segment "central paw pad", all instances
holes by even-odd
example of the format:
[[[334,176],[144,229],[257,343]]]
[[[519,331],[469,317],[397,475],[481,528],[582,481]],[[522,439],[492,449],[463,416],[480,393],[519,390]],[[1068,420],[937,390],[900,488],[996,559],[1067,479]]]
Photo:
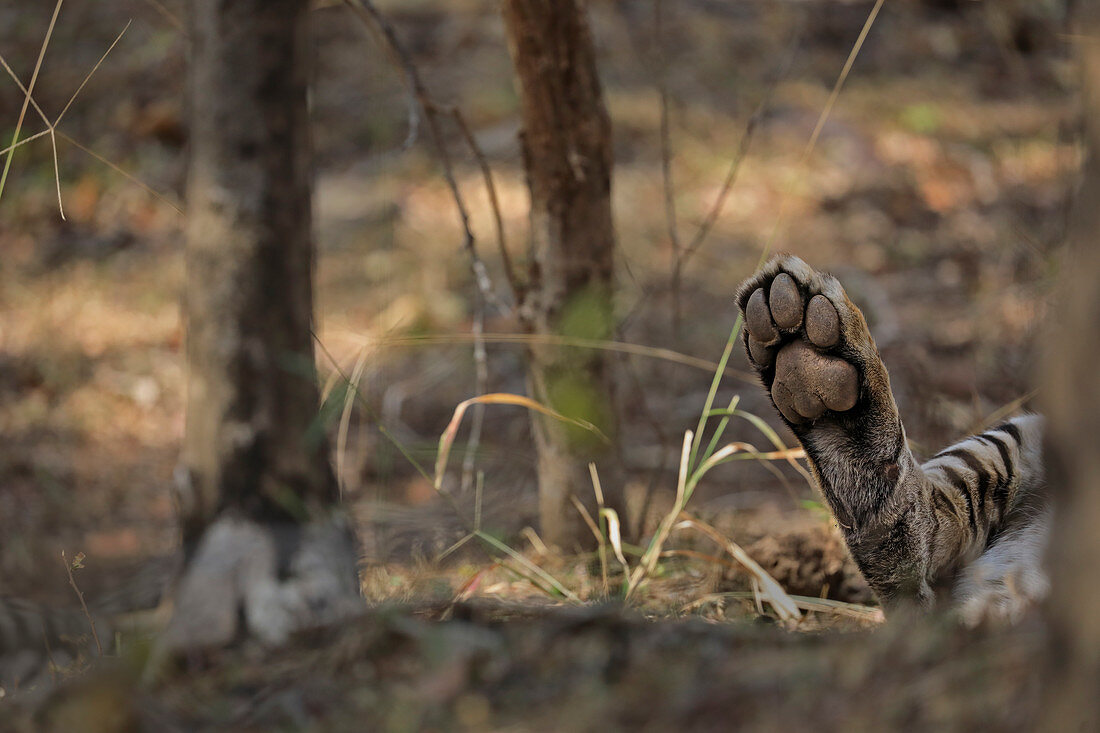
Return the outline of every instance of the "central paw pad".
[[[852,409],[859,399],[859,373],[851,363],[831,353],[843,340],[841,317],[833,303],[825,295],[809,292],[786,272],[778,272],[770,283],[763,283],[752,292],[745,304],[745,321],[748,332],[746,342],[751,359],[761,370],[774,365],[774,378],[770,387],[773,400],[784,417],[792,423],[802,423],[819,418],[827,411],[843,412]]]

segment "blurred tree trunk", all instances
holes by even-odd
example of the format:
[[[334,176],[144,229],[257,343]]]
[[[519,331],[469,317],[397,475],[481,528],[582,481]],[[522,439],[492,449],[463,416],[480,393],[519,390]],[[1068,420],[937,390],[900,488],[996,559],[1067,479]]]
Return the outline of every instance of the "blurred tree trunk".
[[[1096,287],[1100,264],[1100,42],[1100,2],[1082,3],[1079,47],[1083,73],[1086,158],[1081,188],[1075,206],[1068,251],[1062,265],[1061,307],[1053,315],[1052,333],[1046,344],[1046,380],[1044,386],[1049,422],[1047,457],[1050,480],[1056,497],[1057,516],[1048,563],[1052,571],[1053,591],[1048,611],[1051,628],[1044,711],[1045,731],[1100,731],[1100,558],[1100,406],[1100,341],[1096,338],[1100,318],[1100,288]]]
[[[358,595],[355,542],[337,509],[338,489],[328,458],[323,426],[317,424],[318,400],[312,339],[312,279],[311,184],[307,96],[308,0],[196,0],[190,3],[190,164],[188,194],[186,311],[188,384],[187,417],[179,495],[186,564],[175,596],[175,614],[167,635],[170,647],[219,644],[245,634],[277,642],[295,628],[320,623],[343,612]]]
[[[613,333],[613,275],[614,239],[610,196],[612,161],[611,127],[598,78],[593,43],[584,10],[577,0],[504,0],[504,23],[519,87],[522,124],[521,143],[530,197],[530,272],[519,310],[525,330],[532,335],[609,339]],[[588,432],[532,412],[537,454],[540,523],[544,540],[567,550],[593,545],[593,538],[572,501],[575,497],[591,510],[595,503],[587,462],[610,456],[609,446]],[[613,441],[616,427],[612,396],[611,362],[603,351],[563,348],[535,342],[528,348],[528,383],[531,397],[571,417],[590,421]],[[604,487],[617,493],[606,498],[610,505],[621,510],[619,482],[605,475]]]

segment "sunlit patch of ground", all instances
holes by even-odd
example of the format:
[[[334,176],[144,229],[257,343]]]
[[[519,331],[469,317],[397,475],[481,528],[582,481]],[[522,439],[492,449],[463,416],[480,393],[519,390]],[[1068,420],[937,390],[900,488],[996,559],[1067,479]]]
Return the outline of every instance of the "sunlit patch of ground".
[[[650,15],[590,2],[616,144],[615,202],[623,343],[666,348],[697,359],[717,360],[734,319],[733,291],[766,249],[792,252],[839,275],[873,326],[914,445],[927,454],[1013,405],[1029,405],[1033,345],[1058,266],[1067,207],[1079,160],[1068,49],[1056,43],[1029,54],[1004,45],[977,7],[953,13],[887,3],[811,156],[802,152],[869,5],[825,3],[665,3],[673,185],[680,240],[689,242],[714,205],[748,122],[781,64],[802,6],[809,15],[797,57],[773,93],[721,213],[685,274],[677,324],[669,284],[672,250],[666,217]],[[317,154],[318,333],[346,376],[365,354],[359,388],[331,425],[343,489],[365,536],[364,591],[370,602],[430,603],[435,618],[480,601],[582,614],[575,606],[622,597],[623,569],[612,559],[606,583],[598,557],[564,559],[543,552],[523,529],[534,524],[533,455],[523,410],[490,406],[480,451],[482,526],[578,597],[579,605],[547,590],[522,563],[473,539],[442,564],[436,558],[468,531],[377,425],[428,470],[453,407],[476,391],[470,334],[475,296],[454,205],[422,135],[407,152],[406,93],[385,55],[336,5],[317,9],[318,49],[314,103]],[[0,206],[0,579],[0,592],[69,599],[59,550],[86,552],[89,596],[115,581],[112,568],[171,550],[175,540],[170,487],[183,425],[182,222],[180,214],[91,158],[62,145],[60,163],[68,223],[59,223],[49,144],[19,151]],[[748,651],[740,630],[693,637],[682,657],[660,641],[619,665],[615,643],[553,634],[524,643],[525,627],[433,626],[395,616],[345,632],[346,650],[315,651],[329,674],[317,677],[354,700],[333,728],[370,720],[400,728],[498,725],[518,730],[554,729],[521,716],[521,709],[599,715],[635,722],[661,697],[651,727],[684,709],[727,724],[735,704],[745,720],[785,720],[779,682],[756,697],[725,697],[718,675],[747,679],[788,659]],[[153,3],[134,1],[65,6],[39,87],[43,106],[55,110],[130,16],[136,22],[71,111],[69,132],[174,201],[180,201],[184,158],[182,37]],[[381,2],[411,47],[433,94],[462,108],[493,169],[508,248],[518,262],[525,248],[527,199],[516,139],[516,102],[495,5]],[[867,602],[810,487],[793,469],[740,462],[711,472],[688,507],[738,542],[799,596]],[[668,511],[682,431],[695,425],[711,378],[709,370],[641,355],[622,358],[621,403],[630,492],[653,493]],[[733,625],[774,615],[741,570],[706,540],[679,538],[634,600],[634,612],[650,619],[692,617]],[[302,657],[296,649],[260,670],[246,655],[211,675],[176,680],[167,707],[173,711],[203,697],[214,701],[195,720],[239,720],[242,727],[306,720],[329,693],[300,689]],[[503,284],[492,218],[479,171],[452,129],[448,135],[479,248],[498,287]],[[0,24],[0,52],[21,72],[31,68],[50,8],[42,4]],[[521,345],[489,344],[490,391],[523,392]],[[731,376],[717,395],[781,429],[762,391]],[[838,645],[806,680],[857,688],[874,664],[852,671]],[[492,687],[542,663],[533,695],[560,674],[569,690],[534,699]],[[875,620],[824,605],[808,614],[803,630],[865,628]],[[914,693],[882,720],[941,721]],[[10,125],[22,100],[0,83],[0,118]],[[726,438],[768,445],[757,427],[732,423]],[[515,318],[490,308],[486,331],[516,333]],[[826,702],[810,691],[789,708],[790,721]],[[634,640],[638,624],[616,620],[592,625]],[[951,655],[951,643],[938,652],[907,668],[913,675]],[[664,687],[674,672],[699,669],[679,691]],[[319,357],[324,379],[335,374],[327,356]],[[458,496],[471,516],[477,496]],[[947,677],[933,677],[928,689],[951,685]],[[653,531],[659,512],[640,522]],[[163,3],[179,17],[184,3]]]

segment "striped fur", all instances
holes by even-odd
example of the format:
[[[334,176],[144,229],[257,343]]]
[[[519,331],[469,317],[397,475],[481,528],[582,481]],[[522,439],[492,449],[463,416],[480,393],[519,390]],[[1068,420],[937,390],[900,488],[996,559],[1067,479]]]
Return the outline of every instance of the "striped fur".
[[[0,697],[18,696],[22,693],[47,689],[58,675],[83,668],[86,662],[95,659],[98,654],[88,617],[79,609],[50,608],[15,598],[0,596]],[[109,644],[113,637],[113,629],[105,618],[95,617],[96,633],[104,644]]]
[[[180,559],[177,555],[148,559],[118,586],[101,592],[88,593],[91,608],[87,614],[79,607],[53,607],[0,595],[0,697],[35,688],[41,689],[55,676],[54,672],[80,667],[98,658],[99,652],[92,631],[92,621],[104,654],[114,654],[116,629],[132,625],[131,613],[156,608],[175,573]]]
[[[738,302],[750,325],[744,337],[750,360],[776,403],[773,387],[783,390],[776,408],[806,450],[814,475],[841,528],[856,563],[887,607],[911,600],[926,608],[952,602],[967,623],[1014,621],[1047,594],[1049,583],[1041,562],[1050,524],[1042,456],[1043,419],[1034,415],[1023,415],[959,442],[920,465],[910,450],[890,387],[889,378],[859,309],[850,302],[836,278],[816,272],[797,257],[773,259],[739,289]],[[785,273],[793,280],[804,305],[820,293],[840,316],[834,343],[823,349],[807,334],[810,313],[798,324],[785,329],[776,323],[791,316],[761,315],[759,302],[770,302],[772,282]],[[842,361],[855,366],[859,397],[850,410],[825,410],[811,419],[790,411],[800,396],[791,396],[792,384],[824,396],[836,385],[819,380],[812,371]],[[809,343],[813,354],[776,379],[783,352],[793,345],[804,353]],[[755,315],[748,301],[758,290]],[[751,344],[753,325],[759,340]]]

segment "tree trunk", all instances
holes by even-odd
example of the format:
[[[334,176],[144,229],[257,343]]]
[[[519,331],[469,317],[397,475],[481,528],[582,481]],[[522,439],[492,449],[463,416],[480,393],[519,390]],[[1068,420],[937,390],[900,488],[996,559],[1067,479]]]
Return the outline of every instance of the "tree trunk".
[[[354,538],[336,508],[339,493],[328,459],[323,427],[317,423],[318,397],[312,339],[312,277],[311,186],[307,96],[308,0],[194,0],[190,5],[192,53],[190,68],[191,139],[188,199],[186,304],[188,385],[187,414],[179,497],[186,564],[175,600],[176,613],[166,638],[171,646],[219,644],[246,633],[277,642],[295,628],[319,623],[347,608],[358,595]]]
[[[504,0],[504,23],[519,87],[522,123],[521,143],[530,197],[530,277],[519,307],[524,330],[533,335],[609,339],[613,332],[613,270],[614,242],[610,195],[612,163],[611,127],[597,73],[594,48],[585,13],[577,0]],[[544,540],[567,550],[593,545],[593,538],[574,505],[574,497],[591,510],[596,502],[586,463],[611,456],[606,442],[588,432],[533,413],[539,487],[539,517]],[[531,397],[571,417],[591,421],[612,441],[616,430],[612,395],[611,362],[602,351],[563,348],[535,342],[528,348],[528,383]],[[618,491],[606,501],[621,510]],[[608,490],[618,489],[618,480],[604,480]]]
[[[1048,564],[1052,571],[1053,593],[1048,609],[1052,634],[1045,680],[1044,730],[1054,731],[1100,731],[1100,585],[1097,570],[1100,556],[1100,410],[1100,345],[1095,332],[1100,319],[1100,291],[1095,282],[1100,269],[1100,46],[1094,40],[1100,36],[1100,8],[1094,3],[1082,3],[1079,51],[1082,58],[1086,162],[1072,222],[1068,252],[1062,264],[1063,277],[1060,308],[1056,309],[1046,347],[1047,360],[1044,390],[1050,426],[1047,435],[1048,472],[1056,500],[1057,517]]]

